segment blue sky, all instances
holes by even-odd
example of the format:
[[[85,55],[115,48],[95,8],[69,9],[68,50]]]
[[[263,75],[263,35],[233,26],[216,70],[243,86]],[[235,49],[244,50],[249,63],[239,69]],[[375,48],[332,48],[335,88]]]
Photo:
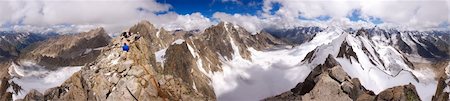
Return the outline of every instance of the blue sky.
[[[199,12],[203,15],[207,17],[211,18],[214,13],[217,12],[223,12],[231,14],[246,14],[255,15],[260,11],[262,10],[262,0],[246,0],[232,1],[212,0],[157,0],[157,2],[170,4],[172,7],[170,10],[175,12],[179,14],[189,14],[197,12]]]
[[[162,3],[170,4],[172,7],[170,10],[182,15],[196,13],[194,12],[199,12],[204,16],[209,17],[207,18],[212,18],[212,15],[216,12],[222,12],[230,14],[238,14],[258,16],[262,11],[263,1],[261,0],[234,0],[236,1],[230,0],[157,0],[157,2]],[[352,21],[356,22],[359,21],[370,22],[376,24],[380,24],[384,22],[379,18],[373,17],[369,17],[369,21],[362,18],[361,15],[361,11],[356,9],[355,9],[346,17]],[[302,16],[299,17],[299,20],[318,21],[324,21],[329,20],[332,18],[329,16],[325,15],[313,18],[306,18]],[[278,3],[274,3],[273,5],[273,9],[271,10],[271,14],[274,14],[279,8],[282,5]],[[162,15],[166,12],[161,12]]]

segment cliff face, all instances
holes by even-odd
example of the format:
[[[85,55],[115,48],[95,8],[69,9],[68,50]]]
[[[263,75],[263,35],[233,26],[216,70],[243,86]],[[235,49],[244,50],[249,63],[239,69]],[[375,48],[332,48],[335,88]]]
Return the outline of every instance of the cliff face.
[[[103,28],[99,28],[90,31],[77,34],[69,35],[63,35],[40,42],[34,44],[24,49],[18,60],[21,61],[31,61],[35,62],[39,65],[45,66],[49,69],[58,69],[53,67],[74,66],[79,66],[92,61],[95,60],[100,53],[100,48],[108,45],[111,39],[104,30]]]
[[[8,101],[12,100],[12,94],[11,92],[7,92],[8,87],[10,87],[10,83],[8,81],[10,77],[11,76],[7,73],[9,72],[0,72],[0,100],[3,101]],[[10,61],[6,61],[2,62],[0,60],[0,71],[8,71],[8,68],[5,68],[10,66]]]
[[[24,95],[29,92],[29,88],[30,83],[23,83],[30,81],[35,81],[36,83],[33,88],[39,89],[46,85],[39,85],[42,84],[48,84],[52,85],[55,81],[61,81],[59,80],[45,80],[50,75],[54,76],[49,78],[59,79],[65,75],[73,74],[67,72],[63,74],[56,75],[50,74],[67,66],[79,66],[94,61],[100,53],[100,49],[104,46],[108,45],[110,41],[110,38],[102,28],[101,28],[77,34],[66,35],[62,35],[51,37],[45,37],[32,34],[19,34],[20,37],[15,38],[19,46],[21,45],[19,54],[14,58],[7,61],[0,61],[0,69],[1,71],[0,76],[3,80],[2,84],[0,88],[2,90],[9,88],[13,88],[12,90],[4,91],[0,95],[3,98],[11,99],[13,95],[20,96]],[[31,90],[30,93],[39,93],[39,91]],[[15,41],[8,40],[10,43]],[[36,42],[39,38],[40,41]],[[43,80],[41,81],[36,81],[37,80]]]
[[[5,31],[0,31],[0,61],[5,61],[17,58],[23,49],[37,42],[45,40],[49,38],[52,38],[58,35],[51,33],[35,33],[25,32]]]

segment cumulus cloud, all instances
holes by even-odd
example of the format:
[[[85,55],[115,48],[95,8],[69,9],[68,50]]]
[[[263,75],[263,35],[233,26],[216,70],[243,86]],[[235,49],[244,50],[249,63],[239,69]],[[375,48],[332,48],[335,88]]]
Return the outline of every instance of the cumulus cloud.
[[[344,17],[351,13],[352,9],[358,6],[357,2],[353,1],[333,0],[298,0],[294,1],[290,0],[265,0],[263,8],[264,12],[268,13],[273,9],[273,5],[274,3],[278,3],[282,6],[276,11],[276,15],[282,16],[286,18],[294,19],[300,16],[302,16],[306,18],[313,18],[318,17],[324,15],[328,15],[334,17]]]
[[[219,12],[215,13],[213,17],[225,21],[235,23],[242,26],[252,32],[257,32],[265,28],[289,28],[299,26],[320,26],[324,27],[333,26],[340,26],[346,28],[356,28],[377,26],[382,27],[397,28],[407,30],[423,30],[436,28],[443,24],[450,22],[450,8],[449,10],[450,2],[447,0],[264,0],[261,14],[255,15],[228,14]],[[358,17],[365,21],[350,21],[349,17],[356,11],[359,13]],[[374,19],[378,19],[384,23],[382,23],[377,25],[371,22]],[[319,17],[323,17],[326,16],[331,18],[325,21],[316,19]],[[303,20],[305,19],[313,19],[311,20]]]
[[[324,28],[329,27],[349,28],[358,29],[364,27],[368,28],[369,27],[373,27],[376,25],[375,24],[367,22],[361,21],[350,21],[350,19],[344,18],[337,18],[329,20],[324,21],[318,20],[310,20],[288,19],[284,19],[283,17],[273,16],[273,15],[265,17],[250,15],[233,14],[229,14],[221,12],[217,12],[213,14],[213,17],[220,20],[221,21],[229,22],[235,24],[236,24],[244,28],[248,31],[252,33],[257,33],[265,29],[289,29],[302,26],[305,27],[315,26]]]
[[[185,15],[180,15],[168,10],[172,7],[172,5],[159,3],[154,0],[60,0],[62,1],[54,0],[37,0],[33,1],[27,0],[6,0],[4,1],[0,1],[0,23],[4,25],[8,24],[11,25],[38,26],[71,25],[77,25],[86,26],[91,25],[104,27],[109,32],[118,32],[142,20],[149,20],[154,24],[161,27],[171,27],[167,29],[175,27],[186,30],[199,29],[203,28],[207,25],[211,25],[209,19],[198,13],[196,13]],[[175,24],[177,25],[170,25]]]
[[[263,24],[265,20],[263,19],[261,19],[255,16],[249,15],[234,14],[234,15],[229,14],[221,12],[217,12],[213,14],[213,17],[218,19],[222,21],[228,22],[239,25],[239,26],[243,27],[248,31],[254,33],[258,32],[263,29],[265,24]]]
[[[70,34],[80,32],[84,32],[88,31],[92,29],[98,28],[100,26],[90,25],[56,25],[44,27],[40,26],[26,25],[16,25],[12,26],[3,28],[0,28],[1,31],[8,31],[25,32],[29,32],[46,33],[55,32],[61,34]]]
[[[3,15],[10,15],[5,19],[10,19],[11,23],[19,23],[36,25],[47,24],[60,24],[64,23],[79,24],[104,23],[109,23],[113,22],[124,21],[127,19],[135,19],[140,13],[139,8],[144,9],[150,12],[156,12],[167,11],[171,5],[161,4],[154,1],[142,0],[133,0],[129,1],[121,0],[106,1],[98,0],[69,0],[65,1],[47,0],[37,0],[33,1],[25,0],[9,0],[7,1],[2,1],[2,8],[6,8],[2,10]]]
[[[265,28],[290,28],[298,26],[323,26],[338,25],[350,27],[376,26],[369,21],[374,18],[381,20],[383,23],[377,26],[399,27],[413,29],[425,29],[438,27],[450,23],[450,2],[447,0],[349,0],[264,0],[260,11],[256,11],[256,15],[242,14],[230,14],[222,12],[215,12],[212,17],[219,20],[234,23],[239,25],[251,32],[255,33]],[[148,20],[157,27],[163,27],[169,30],[175,30],[180,29],[187,30],[204,29],[216,23],[216,20],[205,17],[200,13],[196,13],[181,15],[169,10],[173,7],[169,4],[158,3],[154,0],[50,0],[1,0],[0,5],[0,24],[3,26],[14,25],[14,29],[24,28],[39,29],[31,26],[72,26],[71,28],[80,28],[87,29],[91,27],[104,27],[109,32],[119,32],[137,23],[141,20]],[[359,11],[360,16],[364,21],[351,21],[347,18],[355,11]],[[330,19],[325,21],[315,19],[324,16],[330,17]],[[223,2],[241,2],[238,0],[220,0]],[[313,20],[305,20],[301,18],[311,19]],[[83,27],[73,27],[74,25]],[[71,30],[75,32],[81,30]],[[449,26],[443,26],[448,28]]]
[[[180,15],[173,12],[170,12],[170,13],[159,15],[148,16],[148,18],[147,19],[153,23],[158,27],[163,27],[168,30],[176,30],[180,29],[187,30],[194,30],[198,29],[202,30],[213,25],[213,22],[208,18],[207,18],[200,13],[197,12],[195,13],[183,15]]]
[[[445,0],[389,0],[391,1],[385,0],[321,0],[317,1],[309,0],[299,0],[295,1],[289,0],[265,0],[264,2],[263,11],[266,13],[272,13],[269,11],[273,10],[273,4],[278,2],[281,6],[277,11],[276,9],[275,15],[280,16],[286,19],[296,19],[301,16],[307,18],[314,18],[322,16],[329,16],[335,19],[345,18],[349,16],[354,10],[359,10],[363,19],[368,20],[371,18],[380,18],[383,22],[388,23],[405,26],[417,28],[424,28],[435,27],[444,22],[449,22],[449,1]]]

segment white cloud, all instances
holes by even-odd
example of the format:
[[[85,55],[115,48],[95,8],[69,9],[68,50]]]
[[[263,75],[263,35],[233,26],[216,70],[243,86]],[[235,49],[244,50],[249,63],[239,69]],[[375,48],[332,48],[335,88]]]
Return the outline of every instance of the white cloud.
[[[208,18],[204,17],[199,13],[195,13],[186,15],[180,15],[169,11],[172,5],[159,3],[154,0],[60,0],[62,1],[54,0],[5,0],[0,2],[0,25],[7,23],[14,25],[18,24],[21,25],[30,26],[50,27],[56,25],[102,26],[109,32],[118,32],[137,23],[141,20],[149,20],[157,26],[166,27],[175,27],[187,30],[198,29],[211,25]],[[156,14],[161,12],[166,14]],[[176,25],[169,25],[174,24]]]
[[[220,0],[223,2],[231,2],[239,4],[244,4],[239,0]]]
[[[149,16],[148,17],[147,19],[158,27],[163,27],[168,30],[176,30],[178,29],[191,30],[199,29],[202,30],[214,24],[210,21],[210,19],[205,17],[200,13],[195,13],[183,15],[180,15],[173,12],[170,12],[166,14]]]
[[[264,19],[256,18],[258,17],[250,15],[246,15],[236,14],[232,15],[225,13],[221,12],[217,12],[213,14],[213,17],[218,19],[222,21],[228,22],[239,25],[239,26],[243,27],[248,31],[254,33],[258,32],[264,28],[263,24],[264,25],[267,25],[262,23],[264,23]]]
[[[34,32],[43,33],[56,32],[60,34],[71,34],[80,32],[84,32],[88,31],[92,29],[98,28],[98,26],[90,25],[56,25],[44,27],[40,26],[26,25],[16,25],[5,28],[0,28],[0,30],[5,31],[9,31],[26,32]]]
[[[334,19],[338,19],[345,18],[351,14],[355,10],[361,10],[361,16],[364,18],[374,17],[379,18],[386,23],[390,23],[398,25],[410,27],[419,29],[424,28],[436,27],[440,24],[444,22],[449,21],[449,0],[390,0],[392,1],[384,0],[318,0],[299,0],[295,1],[289,0],[265,0],[264,2],[263,11],[265,12],[264,17],[271,16],[270,14],[274,3],[278,3],[282,6],[275,12],[275,16],[279,16],[285,19],[295,20],[300,16],[308,18],[313,18],[321,16],[329,16]]]
[[[35,25],[46,24],[62,24],[66,23],[77,24],[105,23],[118,22],[131,19],[136,19],[140,13],[137,9],[140,8],[148,10],[150,12],[154,12],[167,11],[170,7],[170,5],[162,4],[156,2],[152,0],[133,0],[129,1],[125,0],[115,0],[111,1],[97,0],[92,1],[88,0],[69,0],[65,1],[47,0],[38,0],[34,1],[26,0],[10,0],[6,1],[2,1],[2,7],[6,8],[6,12],[1,12],[5,15],[10,15],[9,18],[14,23],[19,23],[19,21],[23,20],[23,24],[31,24]]]
[[[335,17],[344,17],[351,13],[352,9],[357,6],[357,2],[351,1],[333,0],[320,0],[316,1],[308,0],[299,0],[295,1],[289,0],[265,0],[264,3],[265,1],[263,8],[264,12],[269,13],[269,11],[273,9],[273,3],[278,3],[282,6],[276,11],[276,15],[282,16],[287,18],[294,19],[298,17],[298,16],[302,16],[308,18],[313,18],[318,17],[323,15],[327,15]]]
[[[255,15],[228,14],[219,12],[214,14],[214,17],[224,21],[235,23],[241,26],[252,32],[257,32],[265,28],[290,28],[298,26],[319,26],[323,27],[334,26],[340,26],[344,28],[351,28],[372,27],[376,25],[370,22],[358,21],[351,21],[347,18],[356,10],[359,11],[363,19],[370,21],[369,18],[379,18],[383,23],[376,26],[382,27],[397,28],[405,30],[420,30],[433,29],[446,22],[450,23],[450,2],[445,0],[385,0],[264,0],[262,10],[263,14]],[[302,17],[310,19],[314,19],[322,16],[329,16],[332,18],[327,21],[314,20],[310,21],[306,20],[300,20],[299,17]],[[275,4],[279,4],[281,6],[276,10],[274,6]]]
[[[306,27],[307,26],[316,26],[325,28],[326,27],[352,28],[358,29],[362,27],[374,27],[375,25],[371,23],[361,21],[353,22],[346,18],[336,18],[326,21],[315,20],[311,20],[287,19],[283,19],[283,17],[273,16],[274,15],[269,15],[265,17],[261,17],[250,15],[233,14],[233,15],[221,12],[217,12],[213,14],[213,17],[222,21],[230,22],[231,23],[236,24],[244,28],[248,31],[252,33],[257,33],[266,28],[285,29],[287,29],[302,26]]]
[[[217,12],[213,14],[213,18],[237,24],[254,33],[259,31],[264,28],[289,28],[297,26],[314,26],[344,25],[349,27],[364,26],[370,26],[374,25],[366,22],[352,22],[346,18],[355,10],[359,10],[362,18],[367,19],[373,17],[381,19],[384,23],[378,26],[400,26],[412,29],[423,29],[436,27],[444,22],[450,23],[450,11],[449,7],[450,3],[448,0],[394,0],[390,1],[386,0],[290,0],[264,0],[263,3],[262,11],[256,15],[236,14],[229,14],[221,12]],[[70,28],[82,28],[103,26],[109,32],[119,32],[137,23],[141,20],[148,20],[157,27],[163,27],[169,30],[181,29],[188,30],[198,29],[202,30],[214,24],[215,23],[200,13],[195,13],[183,15],[178,14],[169,10],[172,6],[168,4],[159,3],[154,0],[64,0],[60,1],[56,0],[2,0],[0,4],[0,24],[23,24],[22,27],[15,28],[24,28],[32,26],[48,27],[50,26],[69,25],[82,26]],[[321,21],[315,20],[311,21],[299,20],[300,16],[307,18],[314,18],[322,16],[329,16],[332,18],[328,21]],[[238,0],[222,0],[222,2],[241,2]],[[280,4],[279,9],[274,9],[274,3]]]

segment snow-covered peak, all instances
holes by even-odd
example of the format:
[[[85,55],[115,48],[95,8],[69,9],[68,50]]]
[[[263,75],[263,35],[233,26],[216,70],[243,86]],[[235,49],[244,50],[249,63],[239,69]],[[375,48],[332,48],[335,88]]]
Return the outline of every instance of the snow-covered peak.
[[[340,36],[334,39],[329,43],[327,44],[321,45],[317,47],[307,55],[303,61],[305,61],[313,67],[324,63],[328,55],[330,54],[333,56],[337,56],[342,43],[347,40],[348,34],[349,33],[345,33],[337,35]],[[332,33],[337,33],[335,32],[334,32]]]
[[[330,43],[321,45],[316,48],[307,54],[303,60],[303,63],[313,67],[324,63],[329,54],[334,57],[337,61],[351,77],[360,79],[363,86],[370,90],[374,91],[376,94],[388,88],[401,85],[412,83],[418,88],[419,95],[422,100],[430,100],[433,92],[426,89],[435,88],[434,74],[435,73],[428,69],[417,69],[406,56],[402,51],[400,51],[391,43],[393,39],[397,39],[396,36],[386,34],[373,35],[372,37],[367,37],[363,35],[349,34],[344,31],[338,38],[333,39]],[[338,29],[332,32],[338,33],[343,32]],[[384,30],[378,30],[385,34],[387,32]],[[332,30],[324,30],[328,32]]]

